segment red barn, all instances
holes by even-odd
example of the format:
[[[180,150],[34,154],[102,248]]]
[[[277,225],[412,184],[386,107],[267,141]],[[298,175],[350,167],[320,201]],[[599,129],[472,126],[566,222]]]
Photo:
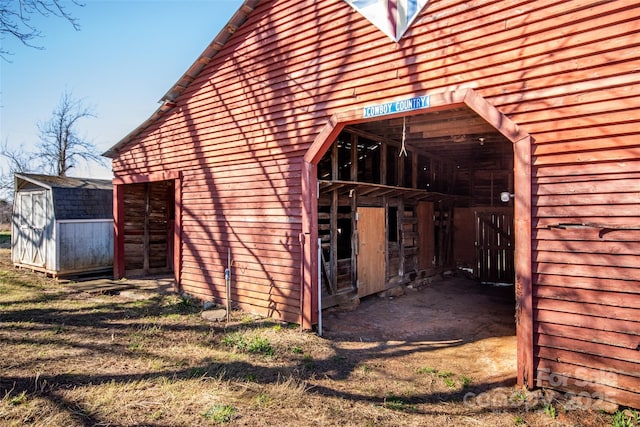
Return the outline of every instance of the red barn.
[[[322,289],[323,307],[370,294],[452,267],[469,268],[483,281],[515,281],[519,383],[598,393],[622,404],[640,407],[640,71],[640,1],[522,0],[343,1],[247,0],[179,81],[167,93],[156,113],[107,152],[114,162],[115,275],[173,271],[179,288],[199,298],[225,300],[225,268],[232,259],[232,299],[243,309],[311,327],[318,319],[318,289]]]

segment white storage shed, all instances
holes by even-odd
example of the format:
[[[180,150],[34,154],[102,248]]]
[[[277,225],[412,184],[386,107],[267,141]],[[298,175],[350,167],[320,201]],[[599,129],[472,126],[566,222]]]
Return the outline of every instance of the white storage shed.
[[[111,181],[105,180],[53,176],[33,174],[15,174],[15,192],[12,222],[12,260],[14,265],[29,268],[56,276],[111,270],[113,263],[113,234],[112,189]]]

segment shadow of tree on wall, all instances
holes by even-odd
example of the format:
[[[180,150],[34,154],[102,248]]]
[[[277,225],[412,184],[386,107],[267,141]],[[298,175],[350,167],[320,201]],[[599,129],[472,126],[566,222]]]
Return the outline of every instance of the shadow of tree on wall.
[[[219,301],[225,301],[224,267],[230,250],[232,261],[232,300],[249,310],[298,322],[301,254],[299,236],[301,232],[301,174],[302,156],[327,117],[314,114],[313,107],[329,101],[325,88],[317,87],[314,77],[322,71],[318,58],[325,33],[350,32],[349,8],[330,10],[314,5],[303,12],[296,12],[294,20],[310,23],[329,14],[345,24],[339,28],[325,23],[326,31],[309,34],[310,28],[297,35],[304,26],[288,24],[283,29],[271,14],[286,13],[282,9],[275,12],[267,5],[260,5],[249,17],[250,21],[237,32],[215,59],[190,86],[163,124],[154,125],[141,139],[153,140],[154,144],[141,144],[133,149],[136,156],[123,156],[122,168],[139,173],[149,173],[166,168],[176,168],[182,171],[182,283],[201,297],[212,297]],[[338,72],[322,82],[325,87],[338,82],[340,77]],[[203,288],[198,283],[207,283],[208,289]],[[354,41],[348,39],[346,49]],[[296,45],[295,55],[290,42]]]

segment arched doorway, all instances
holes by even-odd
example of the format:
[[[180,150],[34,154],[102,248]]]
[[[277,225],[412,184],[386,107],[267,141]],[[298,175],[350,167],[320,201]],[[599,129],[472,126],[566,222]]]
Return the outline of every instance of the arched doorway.
[[[355,220],[350,227],[340,227],[338,223],[347,216],[357,219],[362,214],[372,223],[366,227],[386,234],[386,248],[375,256],[380,241],[361,230],[348,242],[350,262],[349,280],[367,273],[358,264],[367,263],[374,267],[384,262],[384,282],[403,280],[410,269],[418,271],[432,264],[444,266],[452,262],[452,226],[454,219],[453,200],[458,198],[461,187],[469,190],[467,205],[477,208],[492,202],[502,192],[506,193],[512,206],[515,255],[516,312],[518,343],[518,383],[533,385],[531,287],[531,222],[530,137],[471,89],[429,95],[417,94],[336,114],[316,138],[304,158],[302,179],[304,252],[301,309],[301,324],[310,328],[318,319],[318,296],[324,280],[337,291],[339,285],[341,240],[345,232],[354,236]],[[433,225],[422,221],[437,210],[438,235],[426,236],[420,229],[431,230]],[[371,254],[358,258],[364,238],[373,240]],[[376,292],[381,284],[364,291],[371,284],[356,284],[355,291],[359,293]],[[329,251],[318,251],[318,236],[328,241]],[[488,186],[474,183],[477,170],[489,173],[481,177]],[[476,208],[473,221],[477,224],[488,221]],[[456,169],[462,167],[468,182],[464,185],[454,181],[463,174]],[[396,244],[398,254],[392,263],[390,244]],[[389,162],[389,157],[406,154],[401,162]],[[329,220],[326,230],[318,224],[322,217]],[[323,208],[322,198],[329,200],[329,209]],[[490,166],[491,156],[499,156]],[[328,258],[329,268],[323,268]]]

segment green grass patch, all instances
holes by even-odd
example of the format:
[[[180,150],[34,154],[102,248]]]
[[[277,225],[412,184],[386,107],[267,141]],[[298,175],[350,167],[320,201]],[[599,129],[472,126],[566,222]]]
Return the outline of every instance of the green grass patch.
[[[551,404],[546,403],[546,404],[543,405],[543,412],[549,417],[553,419],[555,419],[557,416],[556,408]]]
[[[416,405],[408,403],[403,399],[397,396],[392,395],[385,398],[383,406],[388,409],[405,412],[416,412],[417,408]]]
[[[237,411],[233,406],[227,405],[214,405],[207,410],[204,414],[202,414],[205,419],[213,421],[220,424],[229,422],[233,419]]]
[[[246,337],[242,332],[233,332],[222,337],[221,343],[227,347],[231,347],[238,351],[252,354],[256,354],[268,356],[275,356],[275,351],[267,338],[259,336]]]
[[[21,393],[15,396],[12,396],[9,400],[9,404],[13,406],[21,405],[26,403],[27,402],[27,398],[26,391],[22,391]]]
[[[612,417],[612,427],[640,427],[640,412],[633,410],[626,411],[617,411]]]

